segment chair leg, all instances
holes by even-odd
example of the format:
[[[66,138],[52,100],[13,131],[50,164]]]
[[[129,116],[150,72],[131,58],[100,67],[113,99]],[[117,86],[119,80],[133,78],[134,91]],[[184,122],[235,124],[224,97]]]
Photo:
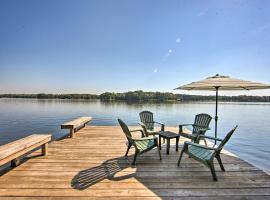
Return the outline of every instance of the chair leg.
[[[207,142],[205,138],[204,139],[205,146],[207,146]]]
[[[164,133],[165,129],[165,125],[161,125],[161,131],[163,131]],[[165,143],[165,138],[163,138],[163,143]]]
[[[178,165],[179,168],[180,164],[184,151],[184,147],[185,148],[184,146],[180,154],[177,165]]]
[[[129,150],[131,146],[131,144],[129,142],[127,149],[126,153],[125,154],[125,158],[128,154]]]
[[[157,146],[157,148],[160,160],[162,160],[161,154],[159,146]]]
[[[176,151],[178,152],[179,141],[179,137],[177,137],[176,140]]]
[[[218,181],[215,170],[213,162],[209,162],[211,163],[208,163],[208,165],[211,171],[212,176],[214,181]]]
[[[158,145],[159,150],[161,150],[161,136],[159,136],[159,140]]]
[[[133,160],[132,165],[135,165],[136,163],[136,159],[139,152],[137,151],[135,151],[135,154]]]
[[[190,141],[195,143],[195,140],[190,139],[192,140]],[[188,154],[188,157],[191,158],[190,154]]]
[[[216,158],[217,158],[219,164],[222,171],[225,171],[225,169],[222,162],[220,155],[221,154],[216,154]]]

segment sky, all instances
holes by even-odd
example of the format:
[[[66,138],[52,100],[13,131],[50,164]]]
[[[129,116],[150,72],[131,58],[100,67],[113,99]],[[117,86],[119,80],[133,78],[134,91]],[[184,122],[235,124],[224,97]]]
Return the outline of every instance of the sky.
[[[94,93],[99,94],[106,91],[115,92],[122,92],[138,90],[196,94],[197,92],[174,91],[176,87],[217,74],[228,75],[235,78],[266,83],[270,83],[270,1],[266,0],[247,1],[237,0],[135,0],[46,0],[0,0],[0,93]],[[239,92],[237,94],[260,95],[270,95],[270,90],[259,90],[261,91]],[[223,94],[233,95],[236,93],[227,92]]]

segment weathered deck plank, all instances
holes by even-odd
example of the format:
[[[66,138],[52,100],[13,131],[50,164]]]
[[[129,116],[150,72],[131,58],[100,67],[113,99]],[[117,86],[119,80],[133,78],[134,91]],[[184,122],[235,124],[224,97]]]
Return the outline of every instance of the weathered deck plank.
[[[31,155],[38,156],[28,160],[17,167],[9,171],[0,177],[0,200],[4,199],[9,200],[17,199],[21,200],[28,199],[97,199],[144,199],[148,200],[153,199],[183,199],[187,200],[202,199],[200,200],[227,199],[235,200],[242,199],[270,199],[270,176],[246,162],[234,156],[222,154],[223,159],[226,172],[221,172],[217,164],[216,166],[219,182],[213,182],[209,170],[199,163],[185,156],[180,168],[175,166],[180,152],[175,152],[173,144],[171,148],[170,155],[166,155],[165,148],[162,149],[162,161],[159,160],[156,150],[151,151],[139,157],[137,163],[136,167],[131,167],[129,162],[132,158],[133,150],[131,150],[130,155],[128,159],[123,157],[126,149],[125,142],[125,138],[119,127],[102,127],[86,126],[86,128],[79,130],[74,138],[69,138],[49,144],[49,155],[44,157],[38,157],[39,152],[35,152]]]

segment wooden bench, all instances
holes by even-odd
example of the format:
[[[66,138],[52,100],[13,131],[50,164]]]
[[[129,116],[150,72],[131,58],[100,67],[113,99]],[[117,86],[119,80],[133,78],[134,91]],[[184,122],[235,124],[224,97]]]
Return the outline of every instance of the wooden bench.
[[[44,135],[34,134],[4,145],[0,146],[0,166],[7,163],[7,162],[11,161],[11,166],[17,166],[19,163],[19,157],[29,152],[34,149],[39,147],[42,146],[42,155],[46,155],[48,151],[48,143],[51,139],[51,135],[48,134]]]
[[[75,119],[71,121],[65,123],[61,125],[61,129],[70,129],[70,135],[71,139],[73,137],[75,132],[79,129],[83,127],[85,127],[86,124],[92,120],[92,117],[81,117],[76,119]]]

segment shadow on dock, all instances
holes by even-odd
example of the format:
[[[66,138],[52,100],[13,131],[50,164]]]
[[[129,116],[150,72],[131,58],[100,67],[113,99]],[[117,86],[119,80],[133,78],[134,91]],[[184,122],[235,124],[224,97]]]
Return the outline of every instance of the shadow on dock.
[[[122,176],[116,177],[114,176],[119,172],[120,172],[126,168],[130,167],[132,165],[124,164],[122,163],[123,159],[129,160],[128,159],[128,157],[120,157],[112,159],[111,159],[104,162],[100,165],[99,166],[80,171],[72,180],[71,182],[71,186],[75,189],[82,190],[86,189],[99,182],[105,179],[111,180],[114,181],[118,181],[134,177],[136,173],[134,173]]]

